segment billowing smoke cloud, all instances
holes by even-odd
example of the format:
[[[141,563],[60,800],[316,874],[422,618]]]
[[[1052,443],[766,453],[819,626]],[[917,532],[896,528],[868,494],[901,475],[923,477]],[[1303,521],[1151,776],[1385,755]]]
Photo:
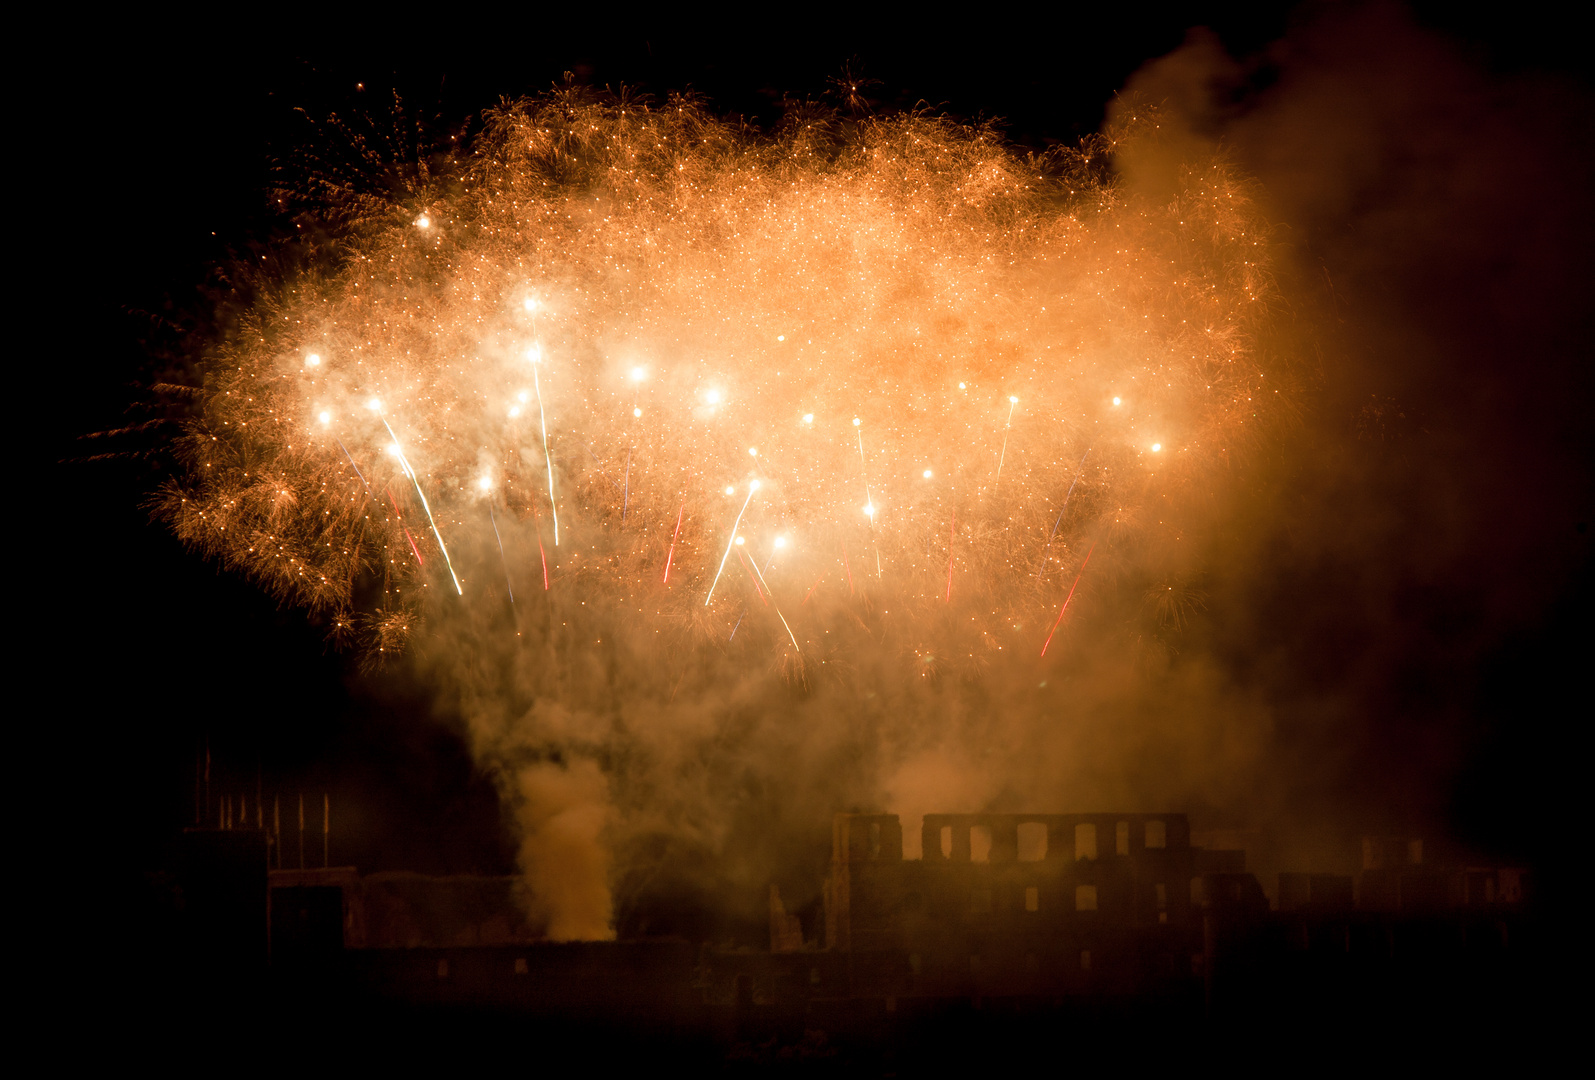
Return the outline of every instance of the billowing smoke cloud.
[[[521,837],[520,859],[534,888],[538,907],[530,914],[545,925],[547,935],[554,940],[587,940],[604,938],[612,934],[612,910],[609,879],[610,861],[604,835],[608,814],[607,781],[594,761],[580,760],[568,763],[540,763],[521,766],[510,781],[512,803]]]
[[[1206,655],[1269,708],[1266,784],[1242,818],[1272,818],[1273,844],[1298,862],[1331,860],[1334,845],[1359,830],[1400,829],[1442,837],[1457,831],[1512,858],[1534,858],[1556,795],[1555,765],[1535,750],[1548,735],[1573,595],[1588,588],[1589,401],[1591,112],[1588,88],[1552,76],[1491,74],[1392,4],[1320,7],[1260,56],[1232,58],[1204,31],[1135,76],[1124,102],[1159,105],[1164,138],[1123,159],[1127,184],[1163,191],[1183,158],[1216,150],[1259,182],[1258,195],[1278,239],[1277,269],[1306,389],[1299,430],[1275,446],[1202,560],[1212,572]]]
[[[1571,483],[1544,430],[1490,395],[1499,347],[1521,346],[1548,385],[1564,386],[1565,241],[1537,210],[1503,200],[1531,169],[1554,205],[1574,189],[1543,129],[1517,128],[1525,109],[1397,17],[1377,9],[1307,26],[1263,61],[1236,63],[1203,35],[1137,76],[1101,139],[1042,161],[1021,157],[990,134],[927,118],[858,122],[800,109],[774,137],[753,136],[688,105],[557,98],[506,107],[468,160],[375,197],[326,186],[302,205],[339,239],[319,272],[278,276],[212,362],[206,415],[186,443],[190,470],[164,504],[184,539],[326,617],[356,647],[420,667],[498,785],[516,826],[536,918],[555,939],[694,930],[703,911],[757,919],[771,879],[794,908],[813,901],[830,813],[855,807],[902,813],[911,852],[925,811],[1189,808],[1201,829],[1246,832],[1259,855],[1330,869],[1339,832],[1366,824],[1436,826],[1460,755],[1468,689],[1437,684],[1545,606],[1565,571],[1534,489]],[[1537,572],[1505,579],[1499,567],[1533,559]],[[1514,504],[1518,530],[1491,528]]]

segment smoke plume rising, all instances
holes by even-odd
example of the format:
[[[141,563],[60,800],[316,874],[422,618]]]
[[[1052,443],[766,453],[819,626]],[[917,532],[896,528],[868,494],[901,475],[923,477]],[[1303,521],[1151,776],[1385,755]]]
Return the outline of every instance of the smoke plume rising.
[[[911,847],[925,811],[1189,808],[1212,828],[1272,823],[1275,846],[1324,860],[1342,807],[1434,823],[1460,748],[1447,727],[1467,705],[1455,689],[1398,689],[1479,655],[1556,590],[1566,555],[1504,589],[1489,567],[1539,559],[1552,532],[1538,521],[1511,539],[1491,530],[1467,489],[1482,480],[1532,518],[1534,486],[1572,483],[1525,417],[1456,390],[1492,370],[1476,337],[1509,326],[1543,346],[1566,303],[1510,286],[1465,276],[1496,255],[1519,259],[1541,289],[1568,250],[1532,209],[1496,205],[1541,146],[1445,46],[1378,10],[1307,25],[1273,56],[1269,86],[1203,36],[1138,75],[1102,138],[1044,158],[1025,158],[991,133],[924,116],[862,121],[799,108],[768,137],[717,120],[701,106],[557,96],[500,108],[469,155],[380,191],[323,173],[297,210],[331,239],[319,262],[258,281],[259,302],[212,359],[205,411],[164,507],[184,539],[323,617],[351,646],[425,672],[512,811],[536,915],[555,939],[670,930],[675,909],[757,907],[771,878],[794,905],[812,900],[826,819],[840,808],[898,811]],[[1469,580],[1485,587],[1453,627],[1414,626],[1413,582],[1449,603]],[[1459,302],[1419,279],[1454,257],[1462,280],[1446,283],[1503,321],[1443,328]],[[1520,150],[1505,178],[1473,128],[1481,109]],[[1495,421],[1512,451],[1470,448],[1465,428]]]

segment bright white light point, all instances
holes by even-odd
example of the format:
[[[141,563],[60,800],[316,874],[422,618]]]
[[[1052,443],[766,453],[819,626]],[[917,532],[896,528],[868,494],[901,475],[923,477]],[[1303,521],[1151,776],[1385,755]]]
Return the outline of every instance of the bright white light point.
[[[1112,400],[1113,406],[1119,406],[1121,403],[1121,398],[1116,396]]]
[[[725,489],[725,494],[728,496],[735,494],[735,488],[732,486],[727,486]]]
[[[640,418],[642,414],[642,410],[639,408],[634,408],[633,413],[634,417]]]
[[[803,422],[807,423],[812,424],[814,420],[814,414],[808,413],[803,416]]]
[[[327,411],[323,411],[319,413],[318,418],[323,425],[330,424],[331,414]]]
[[[758,490],[760,486],[760,481],[756,479],[749,482],[749,488],[750,492]]]
[[[369,410],[376,412],[380,412],[382,407],[380,399],[372,398],[366,403]]]
[[[478,482],[478,486],[484,491],[492,490],[493,482],[491,476],[482,476]]]
[[[926,469],[923,473],[923,478],[928,479],[932,478],[933,474],[932,470]]]
[[[735,543],[739,546],[745,545],[745,538],[739,535],[735,539]]]
[[[756,448],[750,447],[748,451],[750,456],[757,456],[758,452]]]
[[[529,361],[535,364],[540,362],[541,358],[541,352],[540,347],[535,345],[528,348],[525,353],[525,358]]]
[[[705,396],[707,402],[712,405],[717,404],[721,401],[721,391],[717,389],[710,389]]]
[[[642,381],[646,376],[646,372],[644,368],[640,367],[635,367],[630,371],[630,376],[633,381]]]
[[[306,356],[306,364],[311,367],[318,366],[321,362],[321,356],[316,353],[311,353]]]
[[[1160,452],[1162,448],[1161,443],[1153,443],[1150,449],[1154,452]]]
[[[513,406],[509,409],[509,416],[513,418],[519,416],[521,412],[519,405]]]
[[[867,504],[862,508],[863,512],[873,518],[874,508],[872,504]]]
[[[1015,396],[1010,396],[1009,400],[1013,404],[1017,404],[1019,399]]]
[[[785,537],[779,536],[774,539],[774,547],[778,549],[785,547],[787,542]]]
[[[517,394],[517,400],[523,403],[528,402],[530,394],[526,391],[522,391]]]
[[[537,299],[533,297],[526,297],[523,302],[524,311],[531,312],[536,311],[539,305]]]
[[[784,335],[778,335],[777,339],[779,343],[780,342],[784,342],[785,338]]]
[[[402,456],[402,452],[397,443],[393,443],[388,446],[387,451],[390,455],[397,458]]]
[[[853,425],[856,427],[861,425],[861,419],[856,416],[853,420]]]
[[[958,384],[958,389],[962,390],[966,389],[966,385],[963,381]]]
[[[425,229],[430,227],[431,222],[429,216],[424,214],[417,218],[415,224],[420,228]]]

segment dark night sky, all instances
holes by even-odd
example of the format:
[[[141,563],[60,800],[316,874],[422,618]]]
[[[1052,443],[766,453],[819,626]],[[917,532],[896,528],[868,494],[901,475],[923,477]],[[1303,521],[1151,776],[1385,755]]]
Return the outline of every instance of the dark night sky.
[[[178,24],[105,26],[96,41],[54,52],[53,80],[33,109],[32,179],[45,202],[47,280],[66,283],[71,307],[39,341],[61,361],[47,365],[44,428],[42,565],[21,572],[52,585],[39,669],[54,675],[43,713],[49,769],[64,774],[68,815],[111,835],[114,873],[152,863],[162,839],[192,813],[195,747],[210,738],[219,780],[254,793],[257,767],[269,791],[333,792],[350,837],[333,857],[369,869],[508,872],[512,863],[490,783],[473,775],[466,751],[431,715],[430,696],[393,675],[363,678],[300,617],[182,552],[138,507],[157,475],[138,463],[58,464],[85,452],[75,435],[112,426],[161,366],[145,354],[153,316],[180,319],[205,307],[197,291],[212,266],[276,229],[266,198],[272,164],[304,130],[298,113],[348,110],[395,86],[415,109],[458,124],[499,98],[544,90],[566,70],[597,86],[625,83],[656,94],[691,87],[723,110],[769,120],[782,93],[815,95],[847,64],[871,78],[882,109],[926,102],[966,117],[1001,116],[1014,139],[1039,146],[1094,132],[1110,99],[1145,62],[1178,48],[1191,26],[1211,26],[1231,56],[1253,56],[1317,9],[1187,3],[975,26],[960,18],[869,29],[824,8],[742,28],[631,24],[617,15],[551,22],[534,13],[478,25],[459,20],[383,30],[380,41],[322,28],[211,26],[198,35]],[[1489,452],[1472,497],[1502,512],[1463,514],[1458,543],[1481,552],[1421,573],[1431,518],[1403,517],[1412,488],[1396,482],[1364,496],[1395,519],[1386,571],[1422,626],[1474,619],[1472,573],[1512,578],[1532,559],[1541,565],[1513,619],[1458,646],[1413,651],[1369,696],[1371,715],[1357,733],[1366,755],[1419,753],[1436,738],[1457,758],[1447,805],[1453,830],[1477,847],[1519,859],[1541,859],[1550,837],[1535,831],[1571,784],[1568,737],[1588,708],[1588,380],[1589,279],[1575,261],[1543,302],[1535,356],[1463,344],[1449,395],[1432,396],[1433,370],[1384,373],[1376,390],[1419,405],[1426,430],[1460,442],[1474,430]],[[1528,83],[1588,119],[1587,79],[1567,31],[1519,4],[1508,27],[1429,6],[1419,15],[1487,85]],[[1361,625],[1326,562],[1302,558],[1265,589],[1246,617],[1298,625],[1286,648],[1315,678],[1334,683],[1379,633]],[[1468,293],[1407,288],[1417,331],[1462,318]],[[1408,730],[1402,696],[1461,681],[1470,689],[1447,697],[1449,718]],[[1261,62],[1239,72],[1235,101],[1261,101],[1278,68]],[[1369,387],[1328,381],[1318,391],[1324,410],[1352,412]],[[1460,247],[1452,270],[1491,272],[1498,250]],[[1335,227],[1302,227],[1329,262],[1337,256]],[[1543,425],[1515,390],[1527,376],[1544,398]],[[1435,270],[1420,259],[1385,269],[1406,284]],[[1334,498],[1310,479],[1289,490],[1296,499]],[[1370,769],[1368,799],[1379,803],[1378,787],[1403,773]],[[1557,195],[1532,218],[1556,235]],[[1285,613],[1328,603],[1305,631]],[[1560,454],[1558,469],[1510,481]],[[1352,581],[1381,576],[1364,565],[1347,570]],[[1566,232],[1588,230],[1587,211]]]

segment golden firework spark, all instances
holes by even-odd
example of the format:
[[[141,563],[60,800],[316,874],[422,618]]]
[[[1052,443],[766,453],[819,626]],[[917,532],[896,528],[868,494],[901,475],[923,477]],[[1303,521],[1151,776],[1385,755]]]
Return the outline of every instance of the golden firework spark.
[[[1119,193],[1101,167],[1107,139],[1041,159],[1021,158],[989,131],[923,115],[830,124],[799,122],[759,137],[679,100],[651,110],[630,102],[558,98],[504,104],[457,170],[366,206],[340,229],[335,272],[265,281],[259,302],[210,360],[203,415],[184,440],[187,472],[168,488],[164,506],[184,539],[251,575],[285,598],[366,627],[370,646],[391,652],[438,603],[486,604],[500,575],[471,569],[491,552],[504,563],[504,590],[540,572],[551,605],[566,597],[638,633],[649,623],[724,644],[737,605],[711,606],[727,563],[736,541],[801,536],[762,591],[802,601],[773,609],[794,650],[821,653],[855,624],[908,653],[932,636],[940,657],[1017,644],[1031,650],[1096,544],[1100,566],[1127,535],[1174,527],[1143,508],[1224,468],[1255,418],[1264,378],[1257,340],[1267,283],[1265,238],[1243,187],[1218,163],[1191,169],[1175,200],[1152,205]],[[855,587],[848,552],[869,544],[877,578]],[[416,538],[400,519],[408,488],[432,528]],[[701,524],[733,517],[725,491],[747,491],[724,544]],[[456,595],[434,597],[433,545]],[[548,514],[556,547],[544,550],[537,520]],[[833,568],[850,588],[821,587]]]

